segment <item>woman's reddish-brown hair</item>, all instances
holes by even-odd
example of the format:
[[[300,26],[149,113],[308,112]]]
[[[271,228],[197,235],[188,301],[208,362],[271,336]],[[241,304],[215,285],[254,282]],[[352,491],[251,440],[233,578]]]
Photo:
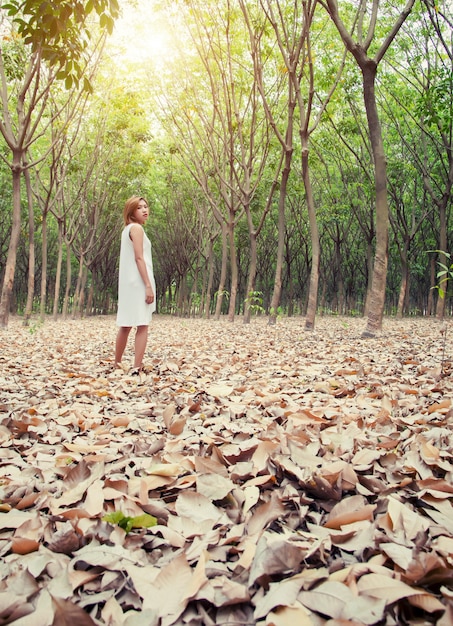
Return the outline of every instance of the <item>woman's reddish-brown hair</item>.
[[[139,206],[139,201],[144,201],[148,206],[148,203],[145,198],[138,196],[132,196],[127,200],[124,208],[123,213],[124,224],[127,225],[131,223],[137,222],[134,215],[136,210]]]

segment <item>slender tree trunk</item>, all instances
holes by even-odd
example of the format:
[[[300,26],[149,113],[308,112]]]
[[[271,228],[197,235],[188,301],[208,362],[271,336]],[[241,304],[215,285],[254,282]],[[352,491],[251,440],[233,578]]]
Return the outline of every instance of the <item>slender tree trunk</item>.
[[[58,224],[58,253],[56,270],[55,285],[54,299],[53,308],[53,320],[57,321],[58,313],[58,308],[59,296],[61,280],[61,274],[63,254],[63,240],[62,227],[62,223],[59,219]]]
[[[224,223],[222,223],[222,258],[221,271],[217,294],[216,308],[215,313],[215,320],[219,320],[220,318],[224,294],[227,272],[228,251],[227,236],[227,225]]]
[[[199,259],[198,259],[188,295],[187,297],[188,317],[195,317],[199,312],[196,308],[198,303],[194,302],[194,297],[193,299],[194,294],[197,294],[196,288],[198,283],[199,270],[200,268]]]
[[[268,322],[269,325],[275,325],[277,320],[277,313],[281,298],[282,286],[282,280],[284,256],[285,244],[285,228],[286,224],[285,215],[285,210],[288,180],[290,174],[293,151],[291,138],[288,144],[292,146],[285,151],[285,165],[282,174],[279,193],[278,210],[278,241],[273,293],[270,306],[270,310]],[[292,136],[292,125],[291,123],[290,130],[287,134],[287,140],[290,131]]]
[[[401,259],[401,280],[397,310],[396,316],[398,319],[402,319],[404,311],[404,307],[407,299],[408,279],[408,261],[407,248],[405,244],[403,251],[402,249],[400,253]]]
[[[345,294],[344,283],[341,259],[342,261],[341,250],[341,235],[337,227],[336,232],[336,236],[334,244],[335,250],[335,261],[336,277],[335,284],[336,282],[337,305],[337,309],[340,314],[345,314],[346,305],[345,300]]]
[[[200,297],[199,316],[204,317],[205,312],[206,308],[207,286],[208,276],[210,264],[210,258],[212,249],[211,244],[211,239],[209,239],[209,242],[207,242],[205,247],[204,262],[202,262],[201,293]]]
[[[364,99],[374,160],[374,168],[376,199],[376,247],[373,268],[372,286],[370,296],[367,324],[363,337],[372,337],[382,328],[382,324],[385,302],[388,255],[389,210],[387,192],[387,179],[386,164],[383,146],[383,142],[376,101],[375,83],[377,64],[370,60],[362,66],[364,94]]]
[[[291,274],[290,268],[288,268],[288,309],[287,313],[288,317],[292,317],[294,314],[294,286]]]
[[[369,301],[367,325],[362,337],[374,337],[377,331],[381,330],[384,312],[388,258],[388,246],[389,212],[387,192],[387,176],[382,134],[377,107],[375,89],[375,82],[378,65],[384,56],[390,45],[412,10],[415,0],[407,0],[406,5],[395,21],[393,27],[372,59],[367,56],[367,52],[372,42],[376,23],[369,25],[370,31],[362,44],[362,32],[363,21],[362,4],[358,7],[359,43],[355,42],[339,16],[337,0],[325,0],[324,4],[336,26],[344,43],[355,59],[362,73],[364,103],[367,117],[368,128],[374,161],[374,172],[376,203],[376,244],[371,291]],[[375,2],[374,6],[377,10],[379,2]]]
[[[77,310],[77,316],[80,318],[84,317],[85,311],[85,296],[86,288],[88,273],[88,269],[84,263],[82,270],[82,274],[79,292],[79,296]]]
[[[255,231],[250,231],[249,239],[250,241],[250,257],[248,277],[246,299],[245,299],[244,322],[246,324],[250,323],[251,315],[250,300],[251,294],[255,291],[257,262],[257,239]],[[248,208],[246,212],[250,213],[250,208]],[[249,218],[251,221],[251,214]]]
[[[302,173],[307,205],[309,219],[312,250],[312,259],[308,300],[305,324],[305,330],[314,330],[318,296],[319,273],[320,251],[319,233],[309,171],[308,157],[309,153],[308,146],[308,138],[302,137]]]
[[[79,303],[81,290],[83,270],[84,256],[83,252],[81,252],[79,263],[79,267],[72,305],[72,319],[76,319],[79,308]]]
[[[82,277],[80,293],[79,301],[78,312],[79,317],[85,317],[86,313],[86,288],[88,280],[88,268],[85,263],[82,270]]]
[[[66,284],[64,300],[63,305],[62,315],[63,319],[66,319],[68,314],[70,290],[72,278],[72,272],[71,259],[72,249],[70,244],[67,244],[66,272]]]
[[[187,276],[188,275],[184,274],[180,276],[178,294],[178,306],[179,316],[186,317],[190,315],[189,299],[188,295]]]
[[[208,276],[206,288],[205,292],[204,311],[204,316],[207,320],[210,318],[212,286],[213,285],[214,267],[214,254],[213,256],[214,242],[211,237],[209,245],[209,249],[207,257],[207,264]]]
[[[18,244],[19,244],[21,220],[21,199],[20,186],[22,170],[20,153],[13,154],[12,178],[13,202],[12,223],[10,240],[4,274],[0,304],[0,328],[7,328],[8,324],[10,310],[10,306],[15,274]]]
[[[236,247],[234,227],[234,214],[230,214],[230,221],[228,226],[229,244],[230,255],[231,277],[231,282],[230,297],[228,315],[228,321],[233,323],[235,316],[235,311],[237,294],[238,284],[238,269],[236,251]]]
[[[86,315],[92,315],[93,313],[93,309],[95,304],[94,301],[94,277],[92,272],[92,278],[88,294],[86,306]]]
[[[285,198],[281,196],[284,193],[286,196],[286,188],[284,192],[280,189],[278,208],[278,239],[276,261],[276,267],[275,271],[273,292],[270,305],[268,324],[271,325],[275,325],[277,321],[277,314],[280,303],[282,290],[282,281],[285,239]],[[282,178],[282,186],[285,184]]]
[[[373,269],[373,249],[371,241],[367,241],[367,251],[366,255],[367,273],[367,281],[365,297],[364,308],[364,317],[368,317],[368,312],[370,308],[371,295],[372,291]]]
[[[40,313],[40,318],[43,322],[45,315],[46,302],[47,290],[47,275],[48,253],[47,221],[47,210],[44,210],[42,217],[42,242],[41,246],[42,252],[42,271],[41,280]]]
[[[321,315],[324,315],[325,311],[326,303],[326,294],[327,280],[323,280],[322,283],[322,287],[319,299],[319,302],[321,311]]]
[[[448,266],[448,258],[442,253],[447,252],[447,226],[446,209],[447,199],[443,198],[439,208],[439,250],[441,251],[439,254],[439,262]],[[445,295],[448,287],[448,280],[442,284],[442,293],[438,292],[438,296],[436,310],[436,315],[437,319],[441,320],[444,318],[446,301]]]
[[[433,293],[435,288],[436,282],[436,274],[435,270],[436,262],[434,255],[430,255],[430,288],[428,293],[427,310],[426,312],[427,316],[433,315],[434,309],[434,302]]]
[[[33,204],[33,197],[31,188],[30,173],[24,160],[24,168],[23,172],[26,188],[26,192],[28,211],[28,234],[29,244],[28,279],[27,300],[24,314],[23,325],[28,326],[32,314],[35,289],[35,267],[36,263],[35,258],[35,230]]]

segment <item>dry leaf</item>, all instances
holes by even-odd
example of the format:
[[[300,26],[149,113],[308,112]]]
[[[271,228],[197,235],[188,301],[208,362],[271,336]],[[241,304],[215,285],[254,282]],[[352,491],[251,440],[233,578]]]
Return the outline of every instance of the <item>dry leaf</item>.
[[[263,316],[247,324],[153,316],[146,371],[135,377],[112,367],[113,316],[43,323],[33,334],[14,317],[0,351],[0,441],[1,447],[0,516],[2,571],[0,618],[7,623],[60,624],[104,623],[108,626],[170,626],[175,623],[236,624],[355,626],[391,622],[412,610],[418,621],[443,626],[452,624],[453,545],[452,490],[452,376],[440,376],[439,328],[429,319],[386,319],[382,337],[366,341],[360,338],[360,321],[323,316],[316,321],[316,333],[305,333],[301,318],[283,318],[272,328]],[[154,528],[132,527],[130,532],[101,520],[108,513],[137,518],[144,512],[159,519]],[[445,354],[453,354],[453,333],[445,333]]]
[[[332,528],[339,529],[346,525],[365,520],[372,520],[376,506],[371,504],[367,504],[365,499],[361,496],[353,496],[343,499],[342,501],[335,505],[324,524],[326,528]]]

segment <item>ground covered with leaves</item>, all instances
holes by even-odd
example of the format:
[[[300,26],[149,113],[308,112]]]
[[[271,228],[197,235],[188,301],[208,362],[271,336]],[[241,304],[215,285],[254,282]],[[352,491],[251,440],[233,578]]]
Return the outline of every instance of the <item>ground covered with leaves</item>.
[[[452,450],[453,381],[451,371],[453,328],[431,319],[385,320],[383,331],[375,339],[362,339],[363,319],[318,318],[314,332],[305,332],[303,318],[282,319],[272,328],[261,318],[250,323],[153,317],[145,371],[136,376],[111,366],[116,328],[112,317],[33,324],[27,328],[16,318],[0,336],[0,625],[33,626],[91,625],[126,626],[215,625],[338,626],[426,624],[453,625],[453,479]],[[132,362],[131,344],[125,357],[125,371]]]

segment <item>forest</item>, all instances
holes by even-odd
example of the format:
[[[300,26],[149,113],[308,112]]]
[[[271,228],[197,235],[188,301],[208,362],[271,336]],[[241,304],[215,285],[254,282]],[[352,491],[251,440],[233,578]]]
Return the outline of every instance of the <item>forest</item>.
[[[8,0],[0,6],[0,626],[451,626],[453,622],[453,334],[451,330],[453,134],[453,6],[448,0]],[[130,341],[119,363],[115,351],[118,270],[123,207],[132,194],[147,199],[151,212],[145,228],[152,242],[157,303],[141,368],[131,367],[135,343]]]
[[[452,10],[449,1],[359,2],[312,0],[303,2],[226,0],[222,3],[180,2],[131,3],[110,1],[82,3],[61,2],[57,12],[45,1],[46,10],[38,20],[39,2],[8,1],[1,10],[1,188],[0,209],[1,325],[6,328],[9,314],[59,318],[115,312],[122,207],[130,194],[144,195],[150,204],[152,214],[148,226],[156,264],[158,312],[189,316],[236,316],[267,315],[271,324],[284,315],[305,315],[307,329],[313,327],[316,314],[368,315],[368,332],[379,330],[383,315],[442,315],[450,313],[448,283],[450,277],[453,108],[453,77]]]

